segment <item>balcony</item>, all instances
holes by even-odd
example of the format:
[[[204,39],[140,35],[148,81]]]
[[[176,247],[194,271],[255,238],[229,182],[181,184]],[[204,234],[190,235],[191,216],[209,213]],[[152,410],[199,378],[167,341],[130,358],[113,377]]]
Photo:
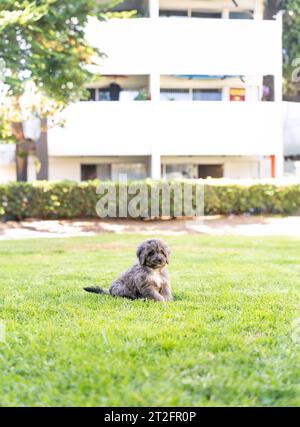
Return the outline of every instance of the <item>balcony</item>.
[[[155,152],[161,155],[224,155],[245,156],[268,155],[280,152],[281,146],[282,115],[280,105],[272,102],[207,102],[203,101],[161,102],[134,101],[136,102],[85,102],[73,104],[65,111],[66,123],[65,128],[54,128],[49,133],[49,156],[96,156],[149,155]]]
[[[101,59],[99,70],[102,74],[148,74],[152,73],[167,74],[184,74],[273,75],[281,71],[281,21],[208,19],[188,18],[159,18],[155,19],[141,18],[137,19],[112,20],[101,23],[95,20],[91,20],[87,29],[87,37],[89,41],[100,48],[108,57]]]

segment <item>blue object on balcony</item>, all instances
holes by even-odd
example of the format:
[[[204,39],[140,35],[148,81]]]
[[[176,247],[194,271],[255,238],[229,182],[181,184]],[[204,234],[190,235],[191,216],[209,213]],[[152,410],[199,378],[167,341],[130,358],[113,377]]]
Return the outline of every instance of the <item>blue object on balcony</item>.
[[[239,75],[175,75],[175,77],[189,79],[223,79],[233,77],[242,77]]]

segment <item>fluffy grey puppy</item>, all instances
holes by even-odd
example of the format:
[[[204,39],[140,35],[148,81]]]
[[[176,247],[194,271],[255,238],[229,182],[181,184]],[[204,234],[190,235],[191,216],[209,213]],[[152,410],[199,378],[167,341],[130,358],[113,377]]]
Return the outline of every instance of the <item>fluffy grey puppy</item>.
[[[170,282],[166,267],[170,259],[170,251],[165,243],[158,239],[149,239],[140,244],[137,250],[137,257],[139,262],[132,266],[129,270],[122,274],[110,285],[109,292],[99,287],[90,287],[84,288],[86,291],[100,294],[104,293],[127,298],[134,299],[140,298],[143,299],[149,299],[157,301],[172,301],[172,296]]]

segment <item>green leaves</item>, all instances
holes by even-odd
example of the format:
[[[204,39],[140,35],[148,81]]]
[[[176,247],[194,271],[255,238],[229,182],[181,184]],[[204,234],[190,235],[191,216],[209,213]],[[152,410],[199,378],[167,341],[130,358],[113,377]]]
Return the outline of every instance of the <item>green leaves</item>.
[[[0,2],[0,50],[1,78],[9,91],[5,96],[20,97],[25,92],[27,83],[32,82],[44,97],[65,106],[83,97],[85,92],[84,87],[93,77],[87,68],[87,64],[93,64],[96,58],[102,55],[100,51],[89,44],[85,39],[85,27],[90,16],[99,16],[103,8],[97,0],[37,0],[33,1],[25,0],[5,0]],[[0,120],[0,136],[4,137],[6,133],[2,128],[8,124]]]
[[[96,192],[99,181],[89,181],[78,183],[68,181],[56,182],[39,181],[34,183],[18,183],[4,184],[0,186],[0,208],[4,217],[20,219],[27,218],[56,219],[81,218],[97,218],[96,207],[99,197]],[[300,185],[279,186],[267,184],[259,184],[248,186],[229,184],[206,183],[204,189],[204,209],[206,214],[254,214],[293,214],[300,208]],[[150,181],[146,182],[148,186],[149,206],[152,192],[160,185],[160,181]],[[170,203],[170,215],[175,216],[177,199],[171,196]],[[159,200],[160,212],[162,212],[162,199],[160,193]],[[116,187],[117,195],[120,187],[116,182],[110,184]],[[117,197],[117,211],[120,207],[120,201]],[[195,192],[194,190],[193,201],[195,206]],[[132,197],[128,197],[129,204]]]

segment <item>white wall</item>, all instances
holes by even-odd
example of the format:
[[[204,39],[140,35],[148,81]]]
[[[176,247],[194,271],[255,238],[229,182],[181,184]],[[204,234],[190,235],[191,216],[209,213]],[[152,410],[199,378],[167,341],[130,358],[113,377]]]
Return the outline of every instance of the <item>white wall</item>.
[[[138,156],[134,156],[130,157],[126,156],[110,157],[112,156],[98,157],[91,157],[86,156],[82,157],[49,157],[49,180],[63,180],[67,179],[69,180],[80,181],[81,177],[81,164],[98,164],[103,163],[107,164],[126,163],[145,163],[147,166],[150,174],[150,158]]]
[[[2,183],[10,181],[15,181],[16,177],[15,166],[15,145],[13,144],[1,144],[0,142],[0,183]]]
[[[65,111],[66,124],[64,128],[56,128],[49,131],[49,156],[101,156],[124,155],[151,155],[154,151],[162,155],[241,155],[250,156],[261,155],[282,154],[282,118],[280,104],[263,102],[194,102],[190,101],[174,102],[159,102],[137,101],[128,103],[108,102],[85,102],[74,104]]]
[[[142,18],[125,20],[112,20],[102,23],[92,18],[87,29],[87,39],[105,53],[108,57],[101,59],[99,71],[103,74],[148,74],[153,71],[162,74],[217,74],[240,75],[253,75],[276,74],[281,68],[281,28],[280,21],[209,19],[187,18],[161,18],[157,19]]]
[[[71,157],[65,157],[57,158],[49,157],[49,175],[48,177],[50,181],[57,180],[63,180],[67,179],[69,180],[80,181],[80,159]]]
[[[16,176],[15,167],[12,165],[1,165],[0,163],[0,183],[3,183],[16,180]]]
[[[188,163],[195,164],[224,164],[224,177],[233,179],[248,178],[266,178],[270,177],[270,170],[269,166],[270,162],[268,159],[262,159],[255,157],[229,157],[211,156],[207,157],[191,156],[164,156],[158,159],[159,163],[157,171],[152,171],[152,174],[156,174],[155,178],[160,178],[160,164],[184,164]],[[141,161],[146,162],[147,158],[135,157],[121,157],[88,157],[50,158],[49,165],[49,180],[62,180],[67,179],[80,181],[80,164],[113,163],[140,162]],[[151,172],[149,168],[148,173],[150,177]]]
[[[224,164],[224,177],[233,179],[248,178],[266,178],[270,177],[270,161],[267,157],[262,159],[245,157],[241,158],[233,157],[220,157],[216,156],[212,157],[186,156],[178,157],[166,156],[158,159],[159,164],[156,173],[156,178],[159,178],[160,168],[160,164],[177,164],[184,163],[207,164]],[[60,180],[69,180],[80,181],[81,177],[80,164],[86,164],[109,163],[125,163],[129,161],[133,162],[146,161],[145,157],[112,157],[49,157],[49,181]],[[0,165],[0,183],[16,180],[15,165],[8,166]],[[29,175],[29,181],[35,180],[35,170],[30,162]],[[300,162],[298,162],[298,174],[300,177]],[[151,174],[150,159],[148,173]],[[293,166],[293,174],[294,172],[294,164]]]
[[[260,178],[270,177],[270,171],[267,166],[269,162],[265,162],[261,157],[231,157],[209,156],[204,157],[194,156],[183,156],[179,157],[169,156],[165,156],[161,158],[162,164],[224,164],[224,177],[230,179],[251,178],[255,179]]]

